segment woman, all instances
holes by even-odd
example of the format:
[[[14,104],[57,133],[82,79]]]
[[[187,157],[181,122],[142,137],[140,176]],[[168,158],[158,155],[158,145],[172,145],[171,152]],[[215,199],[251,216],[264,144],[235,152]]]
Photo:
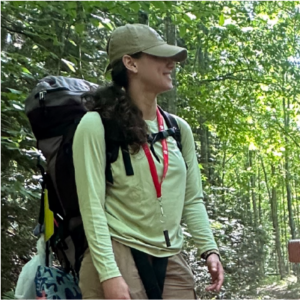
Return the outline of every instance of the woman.
[[[94,111],[86,114],[81,121],[75,134],[73,146],[76,181],[81,213],[89,247],[85,253],[80,272],[80,286],[83,298],[142,299],[149,297],[149,282],[154,280],[154,284],[162,294],[162,298],[195,299],[193,275],[190,269],[180,254],[183,242],[183,236],[180,223],[183,218],[189,229],[201,254],[206,260],[213,283],[207,290],[219,291],[223,282],[223,269],[219,260],[218,249],[212,234],[203,201],[201,180],[195,152],[193,136],[189,126],[182,118],[176,117],[181,133],[182,153],[172,136],[155,144],[151,152],[147,143],[147,134],[154,133],[167,129],[166,123],[157,109],[157,95],[173,88],[171,74],[176,62],[184,61],[188,55],[186,49],[166,44],[154,30],[146,25],[133,24],[117,28],[112,34],[107,49],[110,63],[107,69],[111,71],[113,84],[96,92],[94,96],[95,102]],[[105,132],[102,120],[109,120],[118,127],[129,146],[131,164],[134,175],[126,176],[121,150],[116,161],[110,165],[113,184],[106,182],[105,169],[106,163]],[[142,261],[142,267],[137,268],[136,253],[146,256],[146,260]],[[142,274],[144,265],[150,266],[149,274]],[[156,272],[162,269],[165,276],[158,276]],[[142,282],[141,277],[146,277]]]

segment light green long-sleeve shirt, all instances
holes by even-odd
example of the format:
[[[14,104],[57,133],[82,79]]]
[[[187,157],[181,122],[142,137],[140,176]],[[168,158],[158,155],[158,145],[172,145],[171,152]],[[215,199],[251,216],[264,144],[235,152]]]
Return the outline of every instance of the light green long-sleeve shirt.
[[[147,158],[142,148],[137,154],[131,156],[131,161],[134,172],[134,176],[126,176],[121,150],[116,162],[112,163],[111,167],[114,184],[106,184],[105,173],[106,160],[104,134],[104,128],[98,112],[88,112],[82,119],[75,133],[73,145],[73,156],[77,189],[81,214],[93,262],[98,272],[101,282],[110,278],[121,276],[115,261],[111,243],[111,237],[123,244],[157,257],[171,256],[180,252],[183,244],[183,234],[180,224],[183,219],[192,235],[196,245],[201,253],[211,249],[217,249],[212,233],[203,200],[200,172],[196,156],[193,136],[190,127],[183,119],[176,117],[181,132],[182,154],[178,148],[176,142],[171,136],[167,138],[169,161],[168,171],[162,185],[162,204],[165,216],[162,218],[161,210],[151,175]],[[159,178],[161,178],[163,171],[162,143],[158,142],[153,146],[160,162],[153,156]],[[152,121],[146,121],[150,132],[158,132],[158,125],[156,119]],[[167,248],[163,232],[168,229],[171,245]]]

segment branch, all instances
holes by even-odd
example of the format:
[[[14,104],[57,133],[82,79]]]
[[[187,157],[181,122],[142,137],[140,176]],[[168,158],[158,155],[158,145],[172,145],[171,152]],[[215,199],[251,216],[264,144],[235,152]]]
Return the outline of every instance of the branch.
[[[224,165],[228,163],[236,154],[236,151],[233,155],[232,153],[232,156],[225,161]]]
[[[8,27],[2,24],[1,23],[1,27],[7,30],[12,32],[21,34],[25,35],[27,34],[24,34],[24,32],[14,29]]]
[[[277,118],[277,116],[275,116],[276,122],[276,123],[282,130],[285,135],[286,133],[286,136],[292,140],[295,144],[297,146],[300,148],[300,146],[296,140],[289,134],[291,133],[288,133],[286,129],[281,125]]]
[[[40,38],[38,34],[25,31],[21,31],[11,28],[10,28],[6,26],[1,24],[1,27],[4,28],[9,31],[24,35],[26,38],[30,38],[34,43],[38,45],[42,48],[43,48],[47,51],[56,55],[56,53],[54,53],[53,45],[49,46],[47,45],[43,45],[42,43],[43,39]],[[47,34],[50,36],[52,35]]]
[[[38,36],[42,34],[44,35],[48,35],[49,37],[53,37],[53,35],[47,33],[43,33],[35,31],[33,32],[25,31],[24,28],[18,27],[20,28],[14,29],[16,28],[11,28],[5,25],[1,24],[1,27],[9,31],[20,34],[25,35],[25,36],[30,38],[35,37],[40,37]]]

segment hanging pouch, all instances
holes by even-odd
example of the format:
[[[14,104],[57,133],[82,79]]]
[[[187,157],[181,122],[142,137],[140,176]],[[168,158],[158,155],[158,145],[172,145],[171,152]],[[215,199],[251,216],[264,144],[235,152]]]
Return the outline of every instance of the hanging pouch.
[[[82,299],[81,293],[78,284],[78,280],[70,274],[68,274],[58,269],[53,267],[39,266],[35,277],[36,293],[36,299]]]
[[[45,265],[45,248],[44,235],[42,235],[37,242],[37,254],[27,263],[23,267],[18,279],[17,284],[15,291],[15,295],[16,299],[36,299],[36,293],[35,278],[38,268]],[[51,256],[48,260],[51,261]]]

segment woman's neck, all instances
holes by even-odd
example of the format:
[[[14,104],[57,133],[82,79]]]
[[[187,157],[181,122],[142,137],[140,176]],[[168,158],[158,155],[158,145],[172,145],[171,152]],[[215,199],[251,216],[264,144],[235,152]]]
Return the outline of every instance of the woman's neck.
[[[145,120],[153,120],[156,118],[156,114],[157,102],[156,95],[153,93],[147,93],[137,90],[130,90],[128,91],[130,96],[133,101],[142,112],[144,121]]]
[[[137,101],[135,101],[133,100],[140,110],[142,111],[144,121],[145,120],[154,120],[156,117],[156,109],[157,105],[156,102],[156,98],[154,101],[148,102],[146,101],[142,102],[141,100]]]

